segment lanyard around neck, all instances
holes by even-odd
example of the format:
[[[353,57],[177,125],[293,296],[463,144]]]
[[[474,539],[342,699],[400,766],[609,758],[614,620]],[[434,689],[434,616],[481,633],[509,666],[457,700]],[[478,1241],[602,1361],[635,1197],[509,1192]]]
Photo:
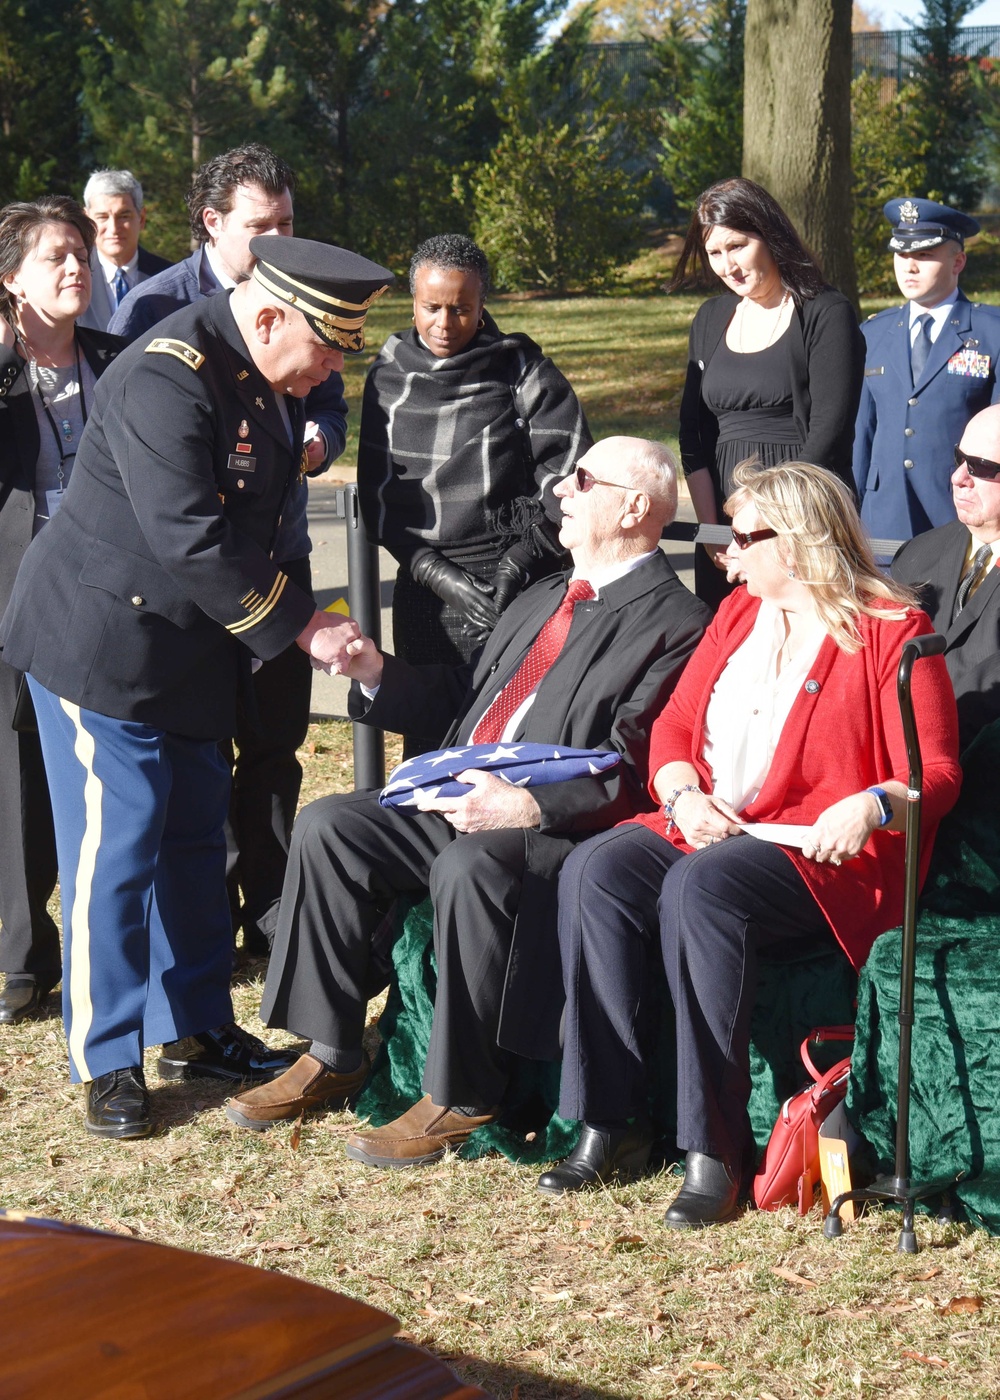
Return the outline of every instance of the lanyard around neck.
[[[28,361],[34,368],[34,387],[52,432],[59,457],[58,477],[60,491],[64,480],[64,464],[76,455],[76,449],[68,453],[64,451],[64,441],[69,442],[71,435],[71,426],[68,418],[62,419],[62,437],[43,390],[38,373],[37,361]],[[85,427],[87,420],[87,409],[78,338],[74,334],[74,346],[76,362],[76,381],[79,391],[82,422]]]

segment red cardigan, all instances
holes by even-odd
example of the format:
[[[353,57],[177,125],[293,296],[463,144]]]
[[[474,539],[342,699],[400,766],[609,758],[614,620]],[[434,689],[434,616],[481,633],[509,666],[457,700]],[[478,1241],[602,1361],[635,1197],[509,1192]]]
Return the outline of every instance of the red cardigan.
[[[933,630],[925,613],[911,609],[902,620],[862,617],[857,625],[864,644],[860,652],[846,653],[827,636],[784,724],[769,772],[757,797],[742,813],[748,821],[812,824],[823,810],[841,798],[887,780],[907,781],[908,767],[896,691],[897,668],[904,642]],[[854,966],[861,968],[877,935],[901,923],[904,881],[904,833],[876,830],[858,856],[839,867],[813,862],[795,848],[785,848]],[[728,597],[686,667],[666,707],[652,727],[650,758],[651,782],[662,765],[676,760],[694,763],[705,791],[712,785],[702,754],[705,711],[713,688],[725,664],[752,629],[761,602],[741,587]],[[923,763],[920,881],[924,881],[939,820],[956,802],[960,787],[956,704],[943,657],[920,659],[912,671],[912,694]],[[675,828],[667,837],[663,807],[635,818],[686,852],[692,849]]]

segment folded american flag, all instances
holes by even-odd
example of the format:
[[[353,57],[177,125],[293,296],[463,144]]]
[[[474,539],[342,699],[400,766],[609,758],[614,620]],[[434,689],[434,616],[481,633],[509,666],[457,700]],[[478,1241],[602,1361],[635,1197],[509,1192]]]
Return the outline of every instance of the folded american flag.
[[[429,752],[406,761],[395,768],[379,798],[380,806],[418,809],[417,790],[428,798],[460,796],[470,791],[470,785],[455,780],[455,775],[471,768],[492,773],[512,785],[528,787],[602,773],[620,763],[620,756],[614,751],[569,748],[532,743],[470,745]]]

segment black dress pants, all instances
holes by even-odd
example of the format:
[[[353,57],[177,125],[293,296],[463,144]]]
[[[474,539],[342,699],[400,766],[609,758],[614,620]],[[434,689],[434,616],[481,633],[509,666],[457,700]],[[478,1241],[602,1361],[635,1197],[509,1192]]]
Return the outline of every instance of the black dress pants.
[[[296,753],[308,730],[313,672],[308,655],[294,643],[255,671],[252,682],[257,715],[239,714],[235,758],[229,745],[228,754],[233,763],[233,779],[227,827],[227,882],[235,926],[271,938],[277,915],[303,772]],[[282,570],[304,591],[312,593],[309,559],[282,563]]]
[[[54,986],[61,978],[61,958],[58,928],[46,908],[55,886],[57,875],[56,847],[48,788],[38,733],[14,732],[12,725],[22,673],[0,661],[0,925],[0,970],[9,975],[27,975]]]
[[[749,1025],[756,995],[758,950],[785,941],[832,947],[830,928],[791,860],[781,848],[741,834],[686,856],[642,825],[625,825],[602,834],[577,847],[563,865],[559,890],[559,935],[567,998],[560,1112],[564,1117],[611,1123],[646,1111],[649,980],[651,958],[662,958],[677,1016],[677,1146],[714,1155],[738,1155],[750,1143]]]
[[[349,1050],[360,1046],[368,1000],[387,985],[392,968],[383,952],[373,949],[397,897],[433,898],[438,985],[423,1089],[440,1105],[493,1106],[501,1101],[508,1077],[509,1054],[496,1045],[497,1028],[525,862],[525,836],[521,829],[459,834],[439,815],[406,813],[379,807],[377,791],[322,798],[303,809],[295,825],[261,1014],[267,1025],[282,1027],[335,1048]]]

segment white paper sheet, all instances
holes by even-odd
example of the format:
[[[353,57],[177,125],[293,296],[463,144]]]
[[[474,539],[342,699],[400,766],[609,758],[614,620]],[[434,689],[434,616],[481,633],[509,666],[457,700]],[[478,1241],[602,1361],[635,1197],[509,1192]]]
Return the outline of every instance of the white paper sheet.
[[[812,826],[776,823],[761,823],[755,824],[741,823],[742,830],[757,839],[777,844],[797,847],[801,849],[809,833],[813,830]]]

